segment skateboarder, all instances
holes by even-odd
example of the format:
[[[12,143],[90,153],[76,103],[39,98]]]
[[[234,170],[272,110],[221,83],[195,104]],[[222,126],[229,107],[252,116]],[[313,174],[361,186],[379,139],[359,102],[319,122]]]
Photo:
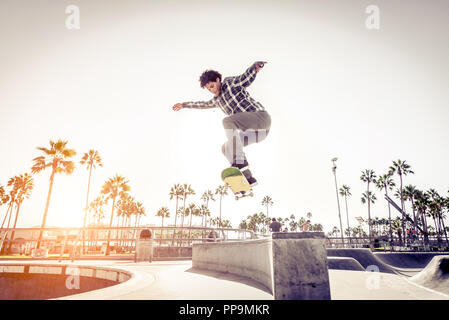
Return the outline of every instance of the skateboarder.
[[[247,159],[243,151],[243,147],[253,143],[257,143],[265,139],[270,130],[271,122],[271,117],[262,105],[250,96],[246,89],[255,79],[256,75],[266,62],[258,61],[249,67],[242,75],[231,77],[227,77],[222,80],[222,76],[219,72],[212,70],[207,70],[203,72],[199,79],[201,87],[209,90],[214,96],[211,100],[207,101],[176,103],[173,107],[173,111],[178,111],[184,108],[205,109],[214,108],[219,108],[228,116],[223,119],[223,125],[226,134],[227,140],[222,147],[222,151],[232,166],[240,169],[243,173],[252,187],[257,184],[257,180],[252,176]]]

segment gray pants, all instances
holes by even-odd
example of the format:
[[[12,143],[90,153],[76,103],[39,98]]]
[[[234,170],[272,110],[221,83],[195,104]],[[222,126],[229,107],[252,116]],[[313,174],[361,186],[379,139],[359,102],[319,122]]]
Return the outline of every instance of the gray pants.
[[[242,112],[227,117],[223,119],[223,124],[228,141],[222,146],[222,152],[231,164],[242,164],[247,159],[242,148],[253,143],[257,143],[265,139],[269,132],[271,124],[271,116],[265,111],[257,111],[255,112]]]

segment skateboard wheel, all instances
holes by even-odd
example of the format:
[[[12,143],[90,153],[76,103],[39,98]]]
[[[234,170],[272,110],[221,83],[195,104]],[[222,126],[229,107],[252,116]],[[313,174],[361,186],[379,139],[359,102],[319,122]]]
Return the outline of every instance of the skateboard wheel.
[[[254,196],[253,192],[251,192],[250,195],[252,198]]]
[[[234,199],[239,200],[239,197],[237,196],[234,197],[236,198]]]

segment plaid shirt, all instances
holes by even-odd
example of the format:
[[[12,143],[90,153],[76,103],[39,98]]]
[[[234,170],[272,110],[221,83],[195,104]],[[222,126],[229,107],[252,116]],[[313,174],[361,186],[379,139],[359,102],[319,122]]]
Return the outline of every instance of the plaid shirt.
[[[242,112],[247,112],[264,111],[265,109],[261,104],[253,99],[246,90],[246,89],[255,79],[257,73],[256,68],[257,62],[250,66],[241,76],[229,77],[225,78],[222,82],[220,94],[208,101],[188,102],[182,103],[183,108],[206,109],[219,107],[225,114],[230,115]]]

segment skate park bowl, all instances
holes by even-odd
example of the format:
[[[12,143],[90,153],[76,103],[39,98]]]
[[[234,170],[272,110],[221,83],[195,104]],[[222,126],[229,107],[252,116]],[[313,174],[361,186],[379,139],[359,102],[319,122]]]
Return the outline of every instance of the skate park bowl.
[[[129,280],[133,275],[129,272],[113,268],[108,268],[93,266],[87,266],[55,264],[22,263],[6,264],[0,263],[0,300],[30,300],[53,299],[66,296],[79,294],[103,289],[118,285]]]
[[[373,252],[369,249],[364,249],[360,248],[354,249],[350,248],[330,249],[328,247],[327,252],[329,264],[329,269],[346,270],[357,270],[357,263],[363,268],[358,268],[361,272],[365,270],[370,266],[375,266],[379,272],[401,275],[410,276],[415,274],[427,266],[434,257],[448,254],[437,252],[433,253],[413,252]],[[348,259],[354,259],[356,263],[352,262],[344,262]]]

